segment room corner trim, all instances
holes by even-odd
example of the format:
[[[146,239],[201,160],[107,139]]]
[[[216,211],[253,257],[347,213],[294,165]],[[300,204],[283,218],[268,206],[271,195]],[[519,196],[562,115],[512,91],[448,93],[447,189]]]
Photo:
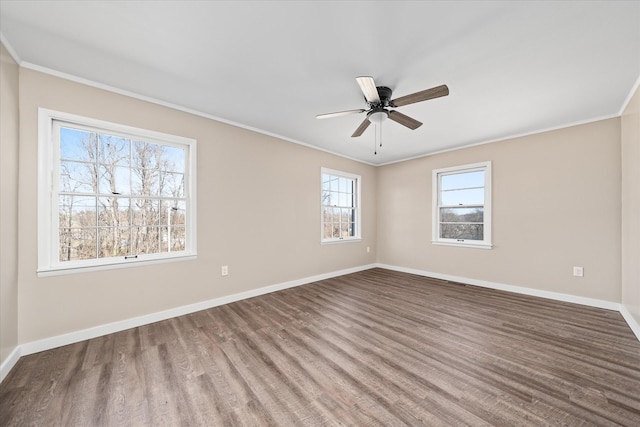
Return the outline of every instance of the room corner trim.
[[[21,355],[21,351],[20,346],[17,346],[9,355],[0,365],[0,383],[2,382],[12,369],[18,361]]]
[[[622,116],[632,99],[636,92],[640,87],[640,75],[639,75],[623,103],[618,113],[618,116]]]
[[[640,341],[640,325],[631,314],[623,304],[620,304],[620,312],[623,317],[639,341]]]
[[[8,41],[2,32],[0,32],[0,42],[5,48],[9,54],[16,63],[16,64],[20,65],[22,61],[13,47]]]

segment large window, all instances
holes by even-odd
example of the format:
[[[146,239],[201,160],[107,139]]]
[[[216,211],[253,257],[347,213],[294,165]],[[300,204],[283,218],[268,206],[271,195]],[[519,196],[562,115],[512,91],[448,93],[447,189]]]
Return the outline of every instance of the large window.
[[[321,175],[322,221],[321,242],[326,243],[360,239],[360,211],[359,207],[360,191],[360,176],[322,168]]]
[[[433,243],[440,244],[486,248],[491,248],[491,162],[485,162],[476,164],[433,170]]]
[[[118,125],[42,109],[40,113],[40,122],[39,243],[39,273],[63,270],[83,269],[109,265],[124,265],[146,261],[163,260],[195,255],[195,141],[184,138]]]

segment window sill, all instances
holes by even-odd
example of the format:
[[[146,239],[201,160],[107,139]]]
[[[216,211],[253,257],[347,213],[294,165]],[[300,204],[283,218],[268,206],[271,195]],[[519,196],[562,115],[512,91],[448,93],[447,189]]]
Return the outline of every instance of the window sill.
[[[152,259],[132,261],[125,263],[120,262],[116,263],[96,265],[61,267],[56,266],[51,268],[38,270],[36,275],[39,277],[47,277],[90,272],[136,267],[153,265],[171,262],[195,260],[197,256],[194,252],[194,254],[183,255],[158,259]]]
[[[325,240],[321,241],[321,245],[328,245],[345,243],[352,242],[361,242],[363,238],[358,237],[357,238],[341,239],[329,240]]]
[[[492,244],[484,243],[479,243],[455,242],[433,241],[432,242],[433,245],[448,246],[461,247],[468,248],[483,249],[490,250],[494,247]]]

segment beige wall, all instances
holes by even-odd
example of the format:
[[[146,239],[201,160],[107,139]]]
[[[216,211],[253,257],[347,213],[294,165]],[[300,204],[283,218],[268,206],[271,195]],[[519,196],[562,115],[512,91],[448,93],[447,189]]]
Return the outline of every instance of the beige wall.
[[[638,324],[640,324],[640,89],[638,89],[625,110],[621,118],[622,126],[621,144],[622,148],[622,303]]]
[[[620,229],[620,119],[616,118],[515,139],[458,150],[378,168],[378,261],[387,264],[442,274],[610,301],[620,303]],[[493,230],[493,250],[488,250],[432,245],[431,176],[433,169],[473,163],[492,160]],[[584,278],[572,277],[572,266],[584,266]]]
[[[6,62],[3,50],[2,159],[2,362],[17,342],[24,343],[301,278],[377,262],[438,273],[618,302],[623,298],[630,311],[638,307],[637,269],[633,283],[633,260],[624,264],[627,286],[621,291],[621,247],[626,242],[621,239],[621,191],[635,202],[635,211],[624,211],[637,217],[637,169],[638,134],[628,130],[637,114],[431,156],[377,168],[236,127],[26,69],[19,69],[20,108],[19,197],[17,191],[16,98],[17,66]],[[37,107],[45,108],[198,139],[198,260],[125,269],[42,278],[37,278]],[[492,160],[493,164],[493,250],[483,250],[431,245],[431,173],[432,169]],[[321,166],[362,175],[363,242],[320,246],[319,178]],[[621,120],[625,150],[635,150],[635,160],[625,159],[624,191],[621,187]],[[20,223],[16,233],[17,211],[6,204],[5,195],[18,201]],[[573,278],[570,271],[575,264],[585,268],[585,278]],[[224,278],[218,273],[221,265],[229,265],[230,275]],[[18,245],[17,255],[4,249]],[[626,227],[639,227],[627,218]],[[16,276],[20,286],[16,297]],[[630,106],[638,104],[638,94]]]
[[[18,212],[17,208],[18,198],[18,171],[19,123],[18,106],[19,102],[18,93],[18,67],[16,63],[11,57],[4,46],[0,44],[0,171],[0,325],[0,364],[5,361],[18,344],[18,320],[17,316],[18,280],[17,270],[18,260]]]
[[[20,103],[21,125],[20,168],[21,190],[19,204],[21,219],[19,231],[20,239],[19,342],[24,343],[262,287],[375,262],[375,252],[367,253],[366,246],[373,247],[376,239],[376,171],[374,167],[225,124],[21,68],[20,73]],[[107,271],[38,278],[36,274],[37,225],[37,107],[46,108],[196,139],[198,146],[198,255],[197,260]],[[363,227],[363,242],[326,245],[320,245],[320,167],[325,167],[362,175]],[[229,265],[230,276],[221,277],[219,267]]]

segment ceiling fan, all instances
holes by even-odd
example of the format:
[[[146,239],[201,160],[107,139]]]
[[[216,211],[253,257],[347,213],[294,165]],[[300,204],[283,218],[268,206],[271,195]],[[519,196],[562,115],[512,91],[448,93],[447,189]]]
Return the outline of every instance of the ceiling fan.
[[[366,112],[366,117],[360,125],[351,136],[358,137],[363,133],[372,122],[378,124],[387,118],[392,120],[413,130],[422,125],[421,122],[397,111],[390,109],[449,95],[449,90],[446,85],[442,85],[391,100],[392,91],[389,87],[383,86],[376,86],[373,77],[367,76],[362,76],[356,78],[368,105],[368,109],[356,109],[317,115],[316,119],[322,119]]]

